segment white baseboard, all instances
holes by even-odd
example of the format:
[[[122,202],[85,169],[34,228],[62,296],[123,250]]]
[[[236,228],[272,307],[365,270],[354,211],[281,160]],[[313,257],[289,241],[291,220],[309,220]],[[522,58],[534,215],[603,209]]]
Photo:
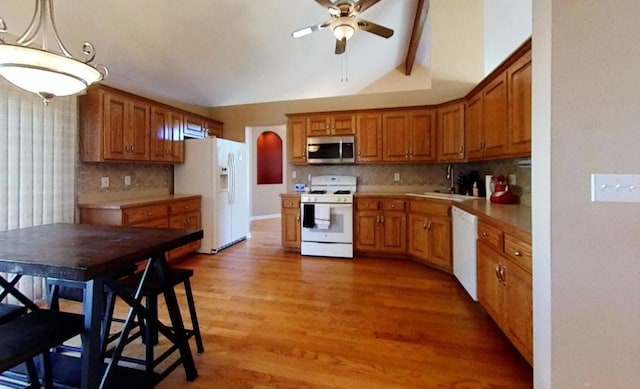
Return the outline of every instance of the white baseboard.
[[[276,218],[280,218],[281,216],[281,214],[273,214],[269,215],[265,215],[253,216],[250,218],[251,221],[269,219]]]

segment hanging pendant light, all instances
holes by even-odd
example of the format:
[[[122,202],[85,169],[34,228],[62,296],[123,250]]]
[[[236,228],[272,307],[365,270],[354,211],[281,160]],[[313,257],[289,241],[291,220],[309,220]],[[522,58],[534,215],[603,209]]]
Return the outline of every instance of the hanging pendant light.
[[[52,0],[36,0],[34,15],[30,24],[24,33],[17,40],[15,44],[8,43],[0,38],[0,76],[18,87],[36,94],[40,96],[45,104],[54,97],[72,95],[83,91],[90,85],[104,79],[108,74],[107,68],[102,65],[90,65],[95,56],[94,46],[89,42],[84,43],[82,51],[85,57],[84,61],[75,59],[65,47],[58,34],[54,19]],[[47,33],[50,29],[60,53],[49,51],[47,43]],[[0,32],[6,32],[6,24],[0,17]],[[41,38],[40,47],[33,43],[40,33]]]

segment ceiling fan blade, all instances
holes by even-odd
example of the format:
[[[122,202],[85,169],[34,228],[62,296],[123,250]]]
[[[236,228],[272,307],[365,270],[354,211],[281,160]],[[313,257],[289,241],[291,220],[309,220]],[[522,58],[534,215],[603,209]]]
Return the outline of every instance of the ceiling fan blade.
[[[361,13],[365,11],[367,9],[379,2],[379,0],[360,0],[355,7],[356,13]]]
[[[342,54],[345,52],[347,39],[345,38],[344,38],[340,40],[336,40],[335,54],[340,55],[338,54]]]
[[[363,19],[357,19],[358,28],[385,38],[389,38],[393,35],[394,31],[388,28]]]
[[[327,27],[331,24],[331,20],[315,25],[310,26],[294,31],[291,35],[295,38],[297,38],[305,36],[317,31],[321,30]]]

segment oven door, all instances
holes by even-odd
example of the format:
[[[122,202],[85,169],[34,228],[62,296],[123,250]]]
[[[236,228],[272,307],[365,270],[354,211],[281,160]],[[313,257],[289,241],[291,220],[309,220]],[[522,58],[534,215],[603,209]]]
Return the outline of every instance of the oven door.
[[[310,217],[309,212],[305,212],[305,205],[310,205],[314,206],[318,203],[302,203],[303,226],[301,233],[302,242],[340,243],[353,243],[353,204],[337,204],[339,203],[324,204],[330,206],[330,220],[328,229],[321,229],[317,226],[311,227],[304,227],[304,225],[308,225],[312,222],[303,218]]]

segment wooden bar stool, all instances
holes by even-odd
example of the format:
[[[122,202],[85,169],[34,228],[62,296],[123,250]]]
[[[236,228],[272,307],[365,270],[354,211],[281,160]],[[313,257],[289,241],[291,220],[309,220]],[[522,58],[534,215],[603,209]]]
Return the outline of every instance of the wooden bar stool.
[[[185,328],[187,339],[193,337],[195,340],[197,352],[200,353],[204,352],[204,348],[199,327],[196,310],[190,283],[190,279],[194,273],[192,269],[169,267],[167,277],[171,287],[176,287],[183,283],[185,290],[185,296],[187,301],[192,327],[191,329]],[[148,325],[144,322],[141,322],[141,331],[131,336],[130,338],[142,335],[145,346],[145,360],[131,358],[123,359],[127,361],[144,365],[147,371],[151,373],[164,360],[178,348],[174,345],[159,356],[155,357],[153,348],[158,342],[158,333],[156,329]],[[158,314],[158,297],[163,294],[159,279],[154,272],[147,281],[141,295],[145,298],[146,308],[150,311],[152,316],[157,318]],[[126,288],[133,290],[139,285],[142,273],[137,273],[120,280],[121,285]],[[163,378],[179,365],[179,361],[177,361],[160,373],[161,380]]]
[[[36,370],[33,364],[33,358],[43,354],[44,378],[44,388],[53,388],[53,376],[51,370],[51,362],[49,356],[49,349],[59,345],[82,332],[84,327],[84,315],[42,309],[38,309],[19,317],[0,326],[0,373],[3,373],[14,367],[26,362],[31,388],[39,388],[40,384]]]

